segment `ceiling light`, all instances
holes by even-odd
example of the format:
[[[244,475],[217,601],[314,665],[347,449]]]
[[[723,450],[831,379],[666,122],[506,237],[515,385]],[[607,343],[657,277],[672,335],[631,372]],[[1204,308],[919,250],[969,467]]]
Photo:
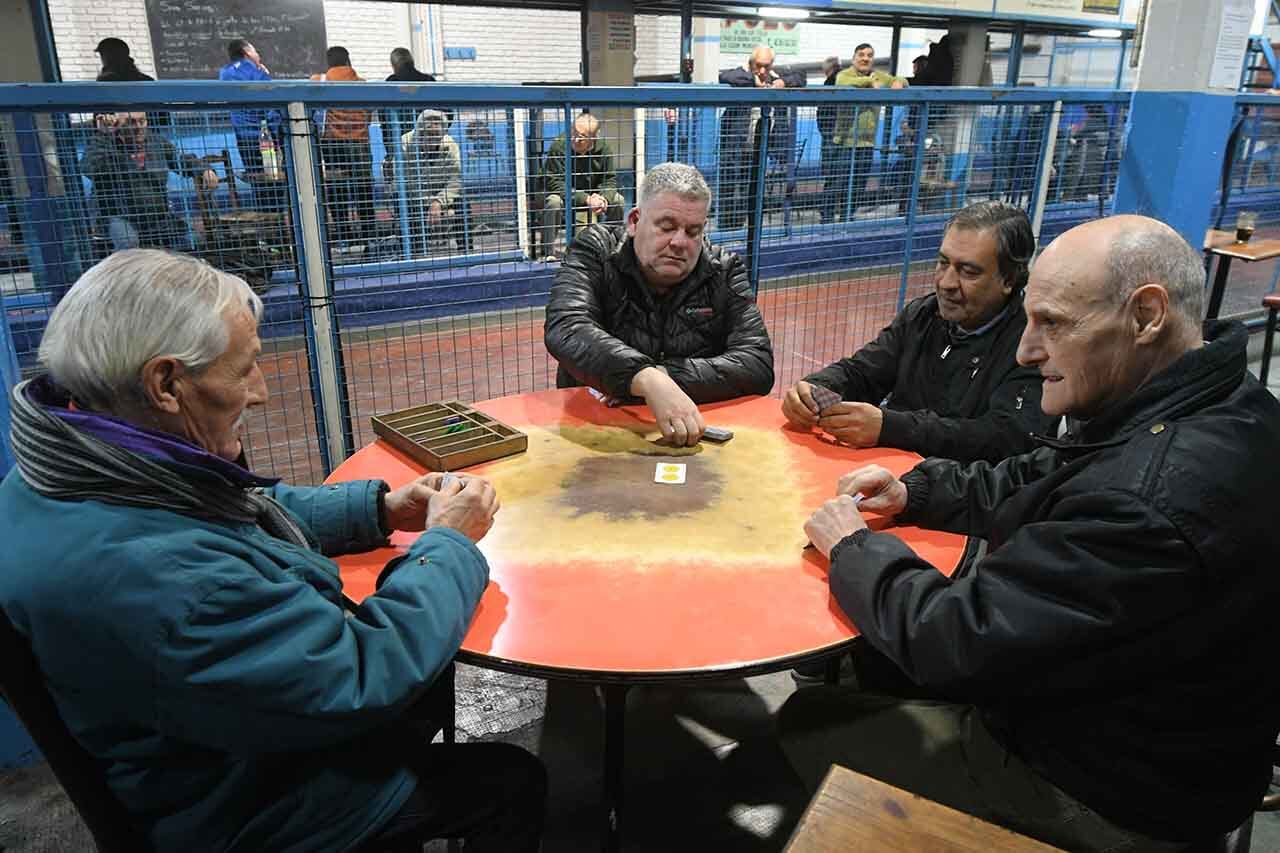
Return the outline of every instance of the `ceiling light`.
[[[798,20],[808,18],[810,14],[808,10],[800,9],[769,7],[757,7],[757,14],[759,17],[780,19],[787,19]]]
[[[1121,38],[1124,34],[1121,30],[1117,29],[1101,28],[1087,31],[1086,35],[1096,38]]]

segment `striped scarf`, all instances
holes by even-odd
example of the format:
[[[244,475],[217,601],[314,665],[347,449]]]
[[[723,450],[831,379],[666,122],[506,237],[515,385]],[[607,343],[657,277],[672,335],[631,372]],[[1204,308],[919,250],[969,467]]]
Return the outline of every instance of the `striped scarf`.
[[[256,489],[237,486],[216,472],[204,470],[197,482],[179,469],[102,440],[74,427],[32,398],[39,378],[18,383],[11,393],[11,442],[19,474],[35,492],[54,500],[94,500],[106,504],[165,510],[221,524],[256,524],[272,536],[304,548],[315,549],[305,532],[275,500]]]

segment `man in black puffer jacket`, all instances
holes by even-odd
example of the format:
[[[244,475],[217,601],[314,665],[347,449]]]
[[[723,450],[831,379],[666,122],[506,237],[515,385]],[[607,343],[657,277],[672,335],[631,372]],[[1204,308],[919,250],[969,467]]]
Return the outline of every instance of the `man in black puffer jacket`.
[[[853,355],[804,378],[786,393],[782,410],[794,427],[817,427],[854,447],[886,446],[968,462],[981,459],[994,461],[1032,449],[1031,434],[1050,432],[1056,421],[1040,411],[1041,380],[1034,368],[1018,366],[1014,355],[1026,320],[1020,303],[1036,241],[1024,211],[999,201],[977,203],[957,212],[946,226],[935,270],[935,293],[910,302],[878,336]],[[811,395],[816,384],[840,395],[841,401],[822,409]]]
[[[781,711],[784,746],[805,781],[815,785],[832,760],[1072,851],[1172,851],[1227,833],[1251,815],[1268,785],[1280,714],[1280,675],[1272,659],[1275,602],[1280,598],[1280,534],[1267,499],[1280,466],[1280,403],[1246,370],[1247,331],[1238,323],[1215,322],[1202,331],[1203,268],[1200,254],[1167,226],[1145,217],[1117,216],[1074,228],[1054,242],[1035,265],[1026,294],[1027,323],[1017,358],[1044,375],[1043,409],[1079,419],[1066,439],[1042,438],[1038,450],[991,465],[929,458],[898,480],[882,468],[864,468],[841,479],[840,492],[805,525],[815,547],[830,558],[831,593],[862,635],[928,695],[950,701],[920,701],[824,688],[798,692]],[[851,494],[866,495],[860,506],[906,523],[984,536],[991,550],[969,575],[949,580],[888,531],[870,532]]]
[[[547,350],[558,360],[557,387],[589,385],[614,398],[640,397],[648,404],[665,439],[678,446],[695,444],[706,427],[696,405],[770,391],[774,380],[772,347],[761,315],[750,292],[746,268],[738,256],[709,245],[704,235],[711,190],[694,166],[666,162],[648,172],[640,188],[637,207],[629,212],[625,229],[601,225],[590,226],[578,234],[556,276],[547,305],[544,334]]]

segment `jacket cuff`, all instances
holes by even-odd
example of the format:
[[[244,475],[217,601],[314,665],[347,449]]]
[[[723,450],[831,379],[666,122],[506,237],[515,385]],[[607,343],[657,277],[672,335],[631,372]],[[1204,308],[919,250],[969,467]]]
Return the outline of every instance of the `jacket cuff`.
[[[917,466],[900,478],[907,491],[907,503],[905,509],[894,518],[897,522],[908,522],[914,516],[920,513],[928,502],[930,490],[929,476]]]
[[[833,566],[837,561],[841,553],[847,548],[859,548],[863,546],[867,538],[872,532],[869,527],[864,527],[855,531],[851,534],[845,537],[832,548],[830,555],[830,562]]]
[[[883,447],[890,447],[911,450],[910,431],[912,419],[908,413],[881,407],[882,424],[877,444]]]

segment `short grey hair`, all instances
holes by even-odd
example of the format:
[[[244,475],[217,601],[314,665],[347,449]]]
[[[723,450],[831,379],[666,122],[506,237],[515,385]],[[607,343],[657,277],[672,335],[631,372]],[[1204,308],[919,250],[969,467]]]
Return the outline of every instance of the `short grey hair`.
[[[704,203],[709,206],[711,199],[711,189],[697,168],[687,164],[667,162],[658,165],[647,172],[639,188],[637,207],[642,208],[662,193],[673,193],[687,199]]]
[[[1187,322],[1198,328],[1203,321],[1205,272],[1203,257],[1181,235],[1165,224],[1152,219],[1120,231],[1112,237],[1105,258],[1105,293],[1116,306],[1124,305],[1136,290],[1144,284],[1157,283],[1164,286],[1169,295],[1170,308]]]
[[[243,280],[189,256],[153,249],[130,249],[113,254],[84,273],[53,310],[39,349],[39,360],[57,383],[68,390],[79,405],[99,411],[112,412],[142,403],[141,369],[150,359],[170,355],[196,374],[225,352],[230,338],[225,314],[235,306],[243,306],[257,319],[262,315],[262,301]]]

